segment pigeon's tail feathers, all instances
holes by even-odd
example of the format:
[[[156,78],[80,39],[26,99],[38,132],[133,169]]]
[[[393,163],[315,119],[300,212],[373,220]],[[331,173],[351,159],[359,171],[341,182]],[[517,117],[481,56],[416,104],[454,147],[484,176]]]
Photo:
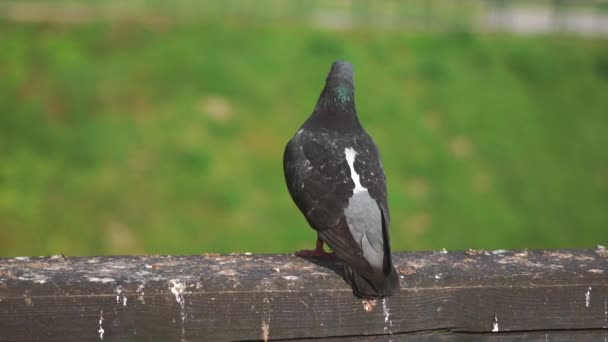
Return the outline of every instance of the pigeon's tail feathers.
[[[399,291],[400,287],[399,276],[392,262],[389,240],[388,225],[384,215],[385,211],[381,209],[382,217],[382,238],[384,242],[384,253],[381,268],[374,267],[372,273],[360,273],[345,264],[345,279],[351,286],[355,295],[359,297],[368,298],[378,298],[391,296]]]
[[[351,286],[355,295],[362,298],[378,298],[390,296],[398,292],[400,287],[398,275],[393,265],[388,244],[388,234],[384,228],[383,235],[387,244],[384,244],[385,252],[382,257],[382,263],[379,265],[371,265],[369,261],[365,257],[365,253],[352,236],[345,218],[343,217],[338,224],[331,229],[322,229],[317,231],[320,238],[331,247],[336,254],[338,258],[344,262],[344,278]],[[385,225],[383,217],[383,227]]]
[[[398,275],[395,269],[392,265],[389,273],[387,274],[382,273],[372,277],[366,277],[354,271],[347,265],[345,265],[345,279],[351,286],[355,295],[362,298],[379,298],[391,296],[399,291],[399,280]]]

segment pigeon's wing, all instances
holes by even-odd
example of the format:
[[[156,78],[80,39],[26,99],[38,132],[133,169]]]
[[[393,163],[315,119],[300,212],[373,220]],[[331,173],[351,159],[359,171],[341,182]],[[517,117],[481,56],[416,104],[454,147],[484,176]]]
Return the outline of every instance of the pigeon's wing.
[[[381,208],[386,225],[390,225],[390,215],[388,207],[387,198],[386,179],[379,151],[375,143],[367,133],[364,133],[355,140],[359,151],[354,162],[354,170],[358,173],[362,186],[368,190],[371,197],[378,202],[378,206]]]
[[[356,272],[369,279],[382,276],[389,273],[392,268],[390,248],[389,226],[390,218],[387,201],[386,182],[377,147],[369,135],[364,133],[354,139],[352,148],[357,152],[353,167],[358,175],[362,186],[369,191],[349,194],[350,201],[344,211],[344,219],[339,225],[332,229],[320,232],[321,238],[330,245],[343,260]]]
[[[371,137],[366,132],[358,137],[356,141],[359,147],[360,153],[355,160],[354,165],[354,169],[359,175],[362,186],[367,189],[370,195],[377,203],[381,211],[382,219],[382,234],[385,257],[384,268],[386,273],[392,264],[390,246],[390,236],[389,232],[390,220],[390,214],[388,206],[386,180],[379,150]]]
[[[311,226],[317,230],[324,230],[336,226],[340,220],[354,186],[348,175],[349,170],[343,152],[340,159],[340,152],[326,135],[313,135],[306,132],[300,132],[287,144],[284,154],[284,171],[288,189],[292,198]]]

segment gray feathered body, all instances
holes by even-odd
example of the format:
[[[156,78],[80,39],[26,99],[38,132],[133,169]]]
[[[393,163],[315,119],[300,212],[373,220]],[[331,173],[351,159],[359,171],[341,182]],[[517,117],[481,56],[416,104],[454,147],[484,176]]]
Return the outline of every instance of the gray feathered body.
[[[311,226],[345,264],[345,277],[356,295],[370,298],[390,296],[399,289],[399,280],[391,259],[389,232],[390,218],[387,200],[386,181],[377,146],[359,123],[354,106],[354,88],[352,78],[352,66],[344,62],[336,62],[332,67],[322,94],[313,113],[287,145],[284,154],[284,171],[290,195]]]

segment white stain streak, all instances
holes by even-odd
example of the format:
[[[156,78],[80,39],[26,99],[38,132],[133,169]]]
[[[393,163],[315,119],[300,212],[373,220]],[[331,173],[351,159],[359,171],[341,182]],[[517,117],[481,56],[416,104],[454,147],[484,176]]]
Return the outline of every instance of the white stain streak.
[[[174,294],[176,302],[180,305],[181,327],[181,340],[184,341],[185,333],[185,323],[187,315],[185,308],[185,303],[184,294],[188,284],[183,283],[179,280],[175,279],[171,279],[169,283],[170,285],[169,290]]]
[[[502,249],[497,249],[499,250],[494,250],[490,252],[495,255],[503,254],[508,252],[508,250]]]
[[[287,276],[282,276],[282,278],[290,281],[295,281],[299,279],[299,277],[297,276],[289,275],[285,275]]]
[[[140,284],[135,292],[138,293],[138,300],[143,304],[145,304],[145,300],[144,295],[145,295],[144,290],[144,284]]]
[[[262,321],[261,327],[262,333],[262,340],[265,342],[267,342],[269,338],[269,323],[265,321]]]
[[[264,302],[266,307],[265,311],[266,315],[266,319],[263,319],[261,323],[262,340],[265,342],[269,341],[271,316],[272,309],[270,306],[270,300],[266,297],[264,297],[263,302]]]
[[[354,183],[355,183],[355,187],[353,191],[355,193],[366,191],[368,190],[362,186],[360,182],[360,178],[356,171],[355,172],[354,164],[357,153],[353,148],[346,148],[345,151],[346,160],[349,166],[351,174],[351,177]]]
[[[86,277],[88,281],[93,282],[108,283],[115,282],[115,279],[106,277],[101,278],[95,277],[90,277],[88,276]]]
[[[102,326],[103,320],[103,308],[100,313],[99,323],[99,327],[98,331],[100,339],[103,340],[103,336],[105,331]]]
[[[590,287],[589,287],[585,294],[585,305],[588,309],[590,306],[591,292],[592,288]]]
[[[31,281],[34,283],[42,284],[46,283],[48,279],[46,276],[37,274],[24,274],[26,275],[19,276],[18,279],[20,280],[27,281]]]
[[[392,335],[392,321],[390,318],[390,310],[387,304],[387,298],[382,298],[382,303],[384,319],[385,326],[384,327],[384,332],[390,334],[388,335]],[[389,341],[391,341],[390,338]]]
[[[499,332],[499,328],[497,316],[496,314],[494,317],[494,319],[492,331],[493,332]]]
[[[387,324],[390,318],[390,313],[389,309],[386,304],[386,298],[383,298],[382,302],[384,318],[384,322]]]
[[[605,298],[604,303],[604,323],[603,327],[604,329],[608,328],[608,299]]]
[[[123,298],[123,306],[127,307],[125,306],[127,306],[127,298],[125,295]]]
[[[171,279],[173,280],[170,280],[170,291],[174,294],[176,302],[181,305],[184,303],[184,299],[183,294],[186,288],[186,285],[180,281],[175,279]]]
[[[116,303],[120,305],[121,299],[123,297],[122,293],[123,291],[122,286],[118,286],[115,291],[117,295],[116,296]]]

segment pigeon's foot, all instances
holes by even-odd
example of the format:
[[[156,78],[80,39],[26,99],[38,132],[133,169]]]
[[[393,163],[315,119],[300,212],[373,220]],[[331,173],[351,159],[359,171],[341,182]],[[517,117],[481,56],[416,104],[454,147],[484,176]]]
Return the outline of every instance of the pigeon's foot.
[[[319,249],[315,249],[313,250],[304,250],[298,251],[294,253],[295,256],[308,258],[311,257],[320,257],[335,258],[335,253],[333,252],[327,252],[322,249],[318,250]]]
[[[316,244],[316,246],[314,250],[303,250],[295,252],[294,255],[300,257],[322,257],[335,258],[335,254],[336,253],[332,252],[329,253],[324,250],[323,247],[324,242],[320,239],[318,237]]]

